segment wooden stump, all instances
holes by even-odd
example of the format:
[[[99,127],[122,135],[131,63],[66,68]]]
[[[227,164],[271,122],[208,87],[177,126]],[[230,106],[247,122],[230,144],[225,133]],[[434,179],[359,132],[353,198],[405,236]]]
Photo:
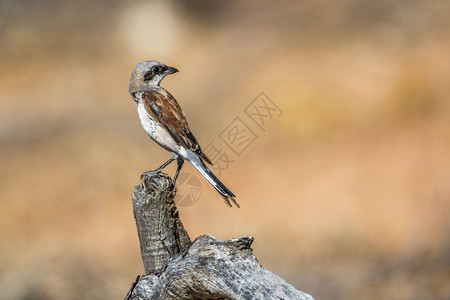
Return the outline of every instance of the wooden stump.
[[[203,235],[195,239],[192,243],[179,218],[178,211],[174,202],[175,193],[170,190],[171,179],[168,175],[161,173],[145,179],[150,190],[145,191],[140,185],[136,186],[132,195],[133,207],[141,248],[141,253],[146,275],[136,279],[125,299],[141,300],[146,299],[274,299],[314,299],[313,297],[296,289],[281,278],[261,266],[253,254],[251,247],[254,238],[245,236],[224,241],[218,240],[209,235]]]

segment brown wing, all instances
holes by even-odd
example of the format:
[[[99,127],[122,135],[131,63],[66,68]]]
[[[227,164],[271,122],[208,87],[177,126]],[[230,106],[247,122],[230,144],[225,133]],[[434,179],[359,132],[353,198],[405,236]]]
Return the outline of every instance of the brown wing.
[[[167,91],[161,88],[157,90],[155,89],[143,92],[142,99],[145,108],[150,116],[161,123],[168,131],[177,143],[187,149],[196,153],[207,162],[211,165],[211,161],[208,158],[202,151],[195,137],[190,130],[184,113],[174,97]]]

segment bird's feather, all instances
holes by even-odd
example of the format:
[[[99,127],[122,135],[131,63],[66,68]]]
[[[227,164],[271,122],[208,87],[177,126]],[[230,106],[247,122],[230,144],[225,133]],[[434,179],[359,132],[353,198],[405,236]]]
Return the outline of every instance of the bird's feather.
[[[184,113],[174,97],[164,89],[160,87],[148,90],[143,92],[142,99],[145,109],[149,115],[160,123],[165,127],[176,142],[187,150],[194,152],[209,164],[212,164],[208,157],[203,153],[199,144],[190,129]]]

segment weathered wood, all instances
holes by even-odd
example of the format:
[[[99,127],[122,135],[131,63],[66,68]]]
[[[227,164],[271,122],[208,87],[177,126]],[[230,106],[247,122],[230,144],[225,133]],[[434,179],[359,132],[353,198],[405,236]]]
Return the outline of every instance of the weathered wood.
[[[296,289],[281,278],[261,266],[250,248],[254,238],[245,236],[224,241],[218,240],[209,235],[203,235],[191,242],[180,220],[173,199],[175,194],[170,189],[171,179],[165,174],[159,174],[146,179],[150,190],[144,191],[140,186],[136,186],[132,196],[133,206],[141,247],[143,261],[147,275],[140,278],[133,285],[126,298],[135,300],[150,299],[162,300],[167,299],[313,299],[313,297]]]
[[[165,268],[170,260],[184,249],[191,241],[178,216],[178,210],[175,205],[174,200],[175,193],[170,189],[172,181],[168,174],[160,173],[159,174],[148,178],[144,178],[148,191],[139,185],[136,186],[132,195],[133,210],[140,242],[141,252],[144,267],[146,274],[159,272]]]

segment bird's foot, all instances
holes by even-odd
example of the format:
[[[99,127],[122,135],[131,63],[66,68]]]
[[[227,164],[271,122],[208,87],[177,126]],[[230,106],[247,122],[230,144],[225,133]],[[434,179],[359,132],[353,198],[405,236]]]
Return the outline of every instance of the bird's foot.
[[[158,174],[162,171],[160,170],[156,169],[158,170],[145,171],[147,172],[142,173],[140,177],[141,187],[145,190],[147,191],[149,188],[148,184],[148,180],[149,178]]]
[[[172,182],[169,187],[169,190],[176,193],[177,189],[176,191],[176,182]]]

